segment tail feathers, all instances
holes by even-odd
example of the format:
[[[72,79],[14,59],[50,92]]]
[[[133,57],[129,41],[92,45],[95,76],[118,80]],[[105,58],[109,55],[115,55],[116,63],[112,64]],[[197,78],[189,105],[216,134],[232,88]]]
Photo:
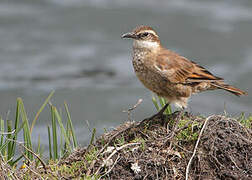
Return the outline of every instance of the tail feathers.
[[[212,83],[212,85],[220,89],[223,89],[237,96],[246,95],[248,95],[248,93],[232,86],[224,83],[222,82],[214,82],[216,83]]]

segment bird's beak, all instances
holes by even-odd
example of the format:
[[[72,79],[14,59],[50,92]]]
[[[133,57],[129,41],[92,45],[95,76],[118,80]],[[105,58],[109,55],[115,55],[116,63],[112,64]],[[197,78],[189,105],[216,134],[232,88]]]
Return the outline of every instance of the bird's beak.
[[[132,38],[132,39],[136,38],[136,35],[134,33],[130,32],[124,34],[120,37],[124,39],[125,38]]]

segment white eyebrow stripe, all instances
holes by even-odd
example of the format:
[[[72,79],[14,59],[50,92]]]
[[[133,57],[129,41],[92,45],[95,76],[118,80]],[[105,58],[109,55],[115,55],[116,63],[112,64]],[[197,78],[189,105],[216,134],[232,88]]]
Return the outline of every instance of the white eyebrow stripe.
[[[155,31],[151,30],[146,30],[139,32],[142,33],[146,32],[156,35],[154,36],[158,36]]]

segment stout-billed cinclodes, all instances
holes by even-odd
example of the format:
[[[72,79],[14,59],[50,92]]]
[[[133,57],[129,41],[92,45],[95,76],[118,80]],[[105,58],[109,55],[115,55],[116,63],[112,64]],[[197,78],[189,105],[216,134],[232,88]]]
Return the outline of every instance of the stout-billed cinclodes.
[[[135,72],[140,81],[144,84],[144,86],[159,96],[164,97],[169,103],[173,103],[183,109],[187,107],[188,100],[192,94],[193,94],[208,90],[222,89],[232,93],[238,96],[247,94],[247,93],[239,89],[224,83],[222,78],[215,76],[203,67],[172,51],[165,48],[161,45],[159,37],[155,31],[151,27],[145,26],[141,26],[136,28],[131,32],[122,35],[122,38],[129,38],[133,39],[133,64]]]

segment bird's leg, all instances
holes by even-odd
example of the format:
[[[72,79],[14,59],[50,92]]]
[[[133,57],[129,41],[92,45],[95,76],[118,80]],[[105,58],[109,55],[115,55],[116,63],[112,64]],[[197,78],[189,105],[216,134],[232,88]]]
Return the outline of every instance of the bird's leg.
[[[176,135],[174,134],[178,127],[179,122],[181,119],[184,113],[184,109],[185,109],[183,106],[182,108],[178,113],[178,114],[174,120],[174,122],[172,130],[173,135],[172,136]]]
[[[174,120],[173,129],[171,130],[175,132],[177,128],[178,124],[182,117],[184,113],[184,109],[186,108],[182,107],[182,108],[179,112],[178,110],[178,114]]]
[[[184,112],[184,109],[186,108],[182,107],[182,108],[179,112],[178,110],[178,114],[176,118],[174,118],[174,121],[173,126],[171,132],[171,133],[165,141],[164,145],[167,145],[167,143],[170,143],[170,149],[172,146],[173,142],[173,138],[175,135],[179,124],[179,120],[180,121],[182,116]]]
[[[180,121],[179,120],[183,117],[182,116],[184,113],[185,108],[183,106],[182,108],[178,113],[178,117],[177,115],[176,120]]]
[[[169,103],[165,104],[161,110],[150,118],[150,119],[154,119],[153,118],[162,116],[164,112],[167,108],[169,105]]]

